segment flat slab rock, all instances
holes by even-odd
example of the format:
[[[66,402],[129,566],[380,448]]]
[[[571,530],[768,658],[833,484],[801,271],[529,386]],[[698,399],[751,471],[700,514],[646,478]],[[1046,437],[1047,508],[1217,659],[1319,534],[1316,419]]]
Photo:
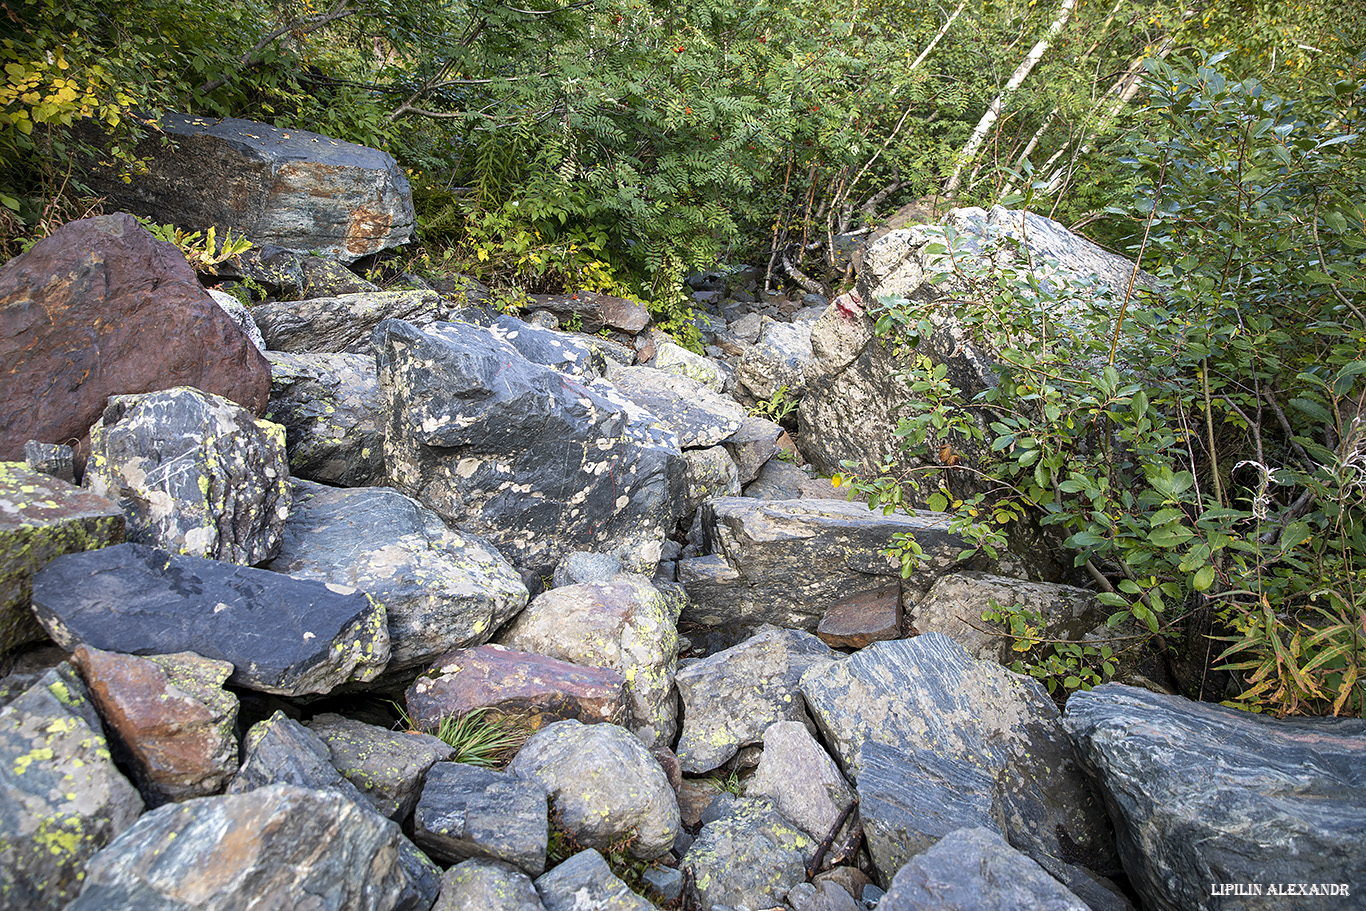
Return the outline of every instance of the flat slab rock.
[[[1035,680],[1010,673],[993,662],[976,661],[945,635],[933,633],[906,640],[875,643],[842,661],[815,668],[802,679],[801,690],[817,724],[847,775],[855,781],[862,803],[861,813],[874,861],[885,875],[902,866],[930,834],[936,837],[955,821],[937,809],[930,813],[919,796],[950,781],[966,826],[981,826],[985,819],[1000,818],[1006,839],[1027,853],[1084,858],[1095,869],[1107,872],[1115,867],[1113,833],[1100,803],[1081,769],[1054,704]]]
[[[447,315],[449,307],[437,293],[430,291],[377,291],[291,301],[274,301],[254,306],[251,311],[269,350],[299,353],[346,353],[369,354],[371,334],[381,321],[388,318],[403,319],[415,325],[430,325]]]
[[[1126,871],[1147,908],[1159,911],[1186,909],[1339,909],[1358,901],[1366,870],[1366,720],[1324,718],[1278,719],[1116,684],[1106,684],[1070,697],[1065,722],[1088,771],[1096,778],[1118,830],[1120,854]],[[1211,884],[1241,884],[1247,893],[1260,886],[1263,895],[1218,894]],[[1273,884],[1304,884],[1306,891],[1275,894]],[[1350,898],[1339,887],[1348,885]]]
[[[531,876],[538,876],[545,868],[548,839],[547,795],[538,783],[515,775],[457,762],[440,762],[430,768],[413,817],[414,839],[431,857],[446,864],[474,857],[506,862]]]
[[[123,541],[124,517],[116,503],[15,462],[0,462],[0,655],[46,637],[31,610],[32,577],[35,572],[58,555],[103,547]]]
[[[277,573],[195,557],[174,555],[139,544],[125,544],[57,558],[34,577],[34,610],[52,639],[70,650],[81,644],[127,654],[163,654],[188,651],[233,664],[230,684],[286,696],[328,692],[344,682],[373,680],[385,667],[390,652],[384,608],[358,591],[318,582],[296,580]]]
[[[871,590],[851,595],[830,605],[817,628],[818,637],[830,647],[860,649],[874,642],[900,638],[902,624],[901,585],[897,582]]]
[[[658,419],[665,427],[677,435],[680,447],[687,449],[715,446],[728,438],[739,429],[745,417],[743,408],[732,399],[721,395],[697,380],[655,368],[642,366],[613,369],[609,375],[610,382],[625,396]]]
[[[534,881],[546,911],[654,911],[655,905],[630,890],[629,886],[614,874],[603,857],[596,850],[589,848],[569,858]]]
[[[356,787],[380,812],[402,825],[416,806],[425,774],[435,763],[451,758],[454,749],[436,737],[412,731],[399,732],[335,714],[325,713],[313,717],[305,724],[327,747],[329,760],[333,767]]]

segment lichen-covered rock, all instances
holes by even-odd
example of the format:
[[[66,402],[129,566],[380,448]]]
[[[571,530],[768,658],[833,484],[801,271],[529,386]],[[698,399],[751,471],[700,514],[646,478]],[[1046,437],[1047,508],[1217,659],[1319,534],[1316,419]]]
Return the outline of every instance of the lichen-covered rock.
[[[647,900],[636,894],[612,872],[606,861],[596,850],[589,848],[569,858],[535,881],[535,886],[547,911],[654,911],[654,906]]]
[[[431,911],[546,911],[530,877],[512,866],[487,859],[471,858],[451,867],[442,876],[440,897]]]
[[[703,908],[721,904],[754,908],[768,908],[778,904],[790,888],[806,880],[805,865],[816,849],[816,842],[782,816],[767,799],[747,798],[735,802],[730,814],[705,825],[680,862],[680,867],[693,869]]]
[[[1345,907],[1350,898],[1321,886],[1348,884],[1352,903],[1366,875],[1366,720],[1327,718],[1278,719],[1108,683],[1069,698],[1065,722],[1088,771],[1096,778],[1119,834],[1120,857],[1145,908],[1169,911],[1196,909],[1251,911],[1264,908],[1333,909]],[[1320,890],[1295,896],[1221,894],[1210,886],[1218,884],[1319,884]]]
[[[125,654],[166,654],[187,651],[233,664],[230,684],[286,696],[328,692],[347,681],[369,681],[384,669],[390,652],[384,607],[356,590],[217,561],[172,554],[135,543],[58,557],[35,576],[33,602],[36,615],[54,641],[71,650],[81,644]]]
[[[530,732],[557,721],[574,719],[589,723],[603,722],[622,723],[626,718],[626,680],[618,672],[606,668],[581,666],[570,662],[495,645],[486,645],[453,651],[441,657],[408,688],[405,697],[408,713],[416,726],[433,731],[446,718],[458,718],[482,708],[504,716]]]
[[[474,856],[509,863],[533,877],[545,870],[548,835],[547,796],[539,784],[516,775],[458,762],[440,762],[430,768],[413,816],[415,842],[439,862],[454,863]]]
[[[724,385],[726,377],[725,371],[713,361],[667,340],[667,336],[652,329],[652,333],[659,335],[661,340],[655,343],[655,354],[650,366],[655,369],[698,382],[715,392],[719,393]]]
[[[707,500],[716,497],[730,497],[739,496],[741,491],[737,467],[726,448],[722,446],[714,446],[703,449],[685,450],[683,454],[686,461],[684,513],[691,514]]]
[[[564,554],[585,550],[621,555],[634,571],[647,571],[659,558],[660,542],[675,523],[684,465],[674,436],[654,428],[649,417],[603,386],[589,386],[532,362],[485,329],[464,323],[442,323],[426,332],[399,320],[383,322],[375,335],[380,382],[387,396],[386,466],[394,485],[425,503],[452,524],[490,539],[523,574],[549,575]]]
[[[528,360],[586,382],[604,375],[607,366],[605,358],[586,342],[571,334],[533,326],[513,316],[503,315],[494,320],[488,327],[493,336],[510,344]]]
[[[826,499],[848,501],[848,491],[835,487],[829,478],[813,477],[809,469],[804,469],[782,458],[773,458],[762,465],[754,480],[743,487],[743,496],[764,500]]]
[[[23,446],[23,460],[29,469],[73,485],[76,483],[74,450],[71,446],[64,444],[53,444],[43,443],[36,440],[28,440]]]
[[[844,778],[833,760],[818,743],[804,724],[796,721],[781,721],[770,724],[763,734],[763,751],[756,770],[746,784],[745,795],[751,797],[765,797],[772,801],[781,814],[819,842],[826,837],[837,820],[856,799],[856,794]],[[832,845],[827,860],[834,861],[850,857],[857,849],[862,834],[857,815],[850,816]]]
[[[677,435],[680,447],[684,449],[704,448],[718,445],[739,429],[744,418],[743,408],[736,402],[713,391],[706,385],[691,378],[651,367],[625,367],[612,370],[608,378],[620,393],[646,411],[655,416],[664,427]]]
[[[54,444],[82,438],[105,409],[108,397],[185,385],[227,397],[259,415],[266,407],[270,370],[263,356],[201,286],[192,268],[175,245],[155,240],[130,214],[119,213],[70,222],[0,268],[0,415],[0,460],[18,460],[28,439]]]
[[[743,497],[714,499],[704,506],[701,515],[705,554],[721,556],[738,575],[726,584],[686,585],[691,601],[682,619],[708,626],[756,627],[763,623],[814,632],[828,606],[851,592],[876,588],[900,578],[900,563],[883,553],[892,546],[895,534],[913,533],[924,554],[906,584],[912,587],[926,585],[937,576],[961,565],[956,557],[966,542],[948,531],[947,515],[927,512],[882,514],[859,503],[829,500],[764,501]]]
[[[665,772],[639,739],[624,729],[612,724],[585,725],[572,719],[553,724],[532,735],[507,768],[509,772],[536,781],[550,796],[552,811],[579,844],[604,850],[621,837],[632,837],[628,850],[632,857],[649,860],[671,849],[680,827],[679,805]]]
[[[755,416],[747,416],[743,420],[739,429],[723,442],[736,465],[738,480],[742,486],[756,479],[760,470],[777,452],[777,441],[784,431],[777,423]]]
[[[331,765],[356,787],[382,813],[402,825],[412,812],[417,802],[424,776],[435,763],[448,759],[453,755],[453,748],[438,738],[415,731],[399,732],[329,713],[313,716],[305,725],[326,745]]]
[[[733,758],[742,747],[760,742],[771,723],[784,720],[798,721],[806,717],[799,686],[801,678],[814,665],[835,661],[835,654],[817,638],[804,632],[767,626],[742,643],[689,664],[675,675],[683,704],[683,730],[676,751],[684,772],[698,775],[717,768]]]
[[[247,794],[213,797],[162,807],[141,818],[88,864],[81,896],[69,906],[70,911],[108,911],[115,908],[142,908],[160,911],[237,911],[244,908],[316,908],[385,911],[419,907],[403,903],[406,879],[399,852],[400,829],[391,821],[364,810],[341,794],[278,783]]]
[[[759,336],[755,344],[746,349],[737,366],[736,381],[758,399],[772,399],[782,388],[785,398],[794,402],[804,393],[807,372],[815,368],[811,342],[812,326],[808,323],[779,321],[763,316]]]
[[[427,326],[446,317],[449,307],[436,292],[428,291],[378,291],[290,301],[274,301],[252,307],[252,314],[270,350],[298,353],[369,353],[371,332],[386,318],[402,319],[418,326]]]
[[[900,638],[902,626],[901,587],[899,583],[892,583],[869,591],[861,592],[843,598],[828,607],[817,628],[817,635],[830,646],[837,648],[863,648],[875,641],[882,641]],[[930,631],[918,628],[919,633]]]
[[[295,578],[337,584],[362,590],[386,606],[391,652],[386,674],[390,677],[426,664],[451,649],[481,644],[527,604],[528,593],[515,569],[485,540],[449,529],[435,513],[410,498],[388,488],[337,489],[307,482],[295,482],[292,512],[283,532],[279,554],[267,567]]]
[[[114,766],[99,718],[77,673],[65,663],[47,673],[32,687],[0,711],[0,908],[30,911],[60,911],[79,892],[89,859],[135,820],[144,808],[136,790]]]
[[[978,782],[963,799],[967,826],[979,826],[994,800],[1000,800],[1006,839],[1026,853],[1083,858],[1092,868],[1108,872],[1115,863],[1112,829],[1079,766],[1055,706],[1036,680],[1012,674],[993,662],[975,660],[943,634],[931,633],[907,640],[877,642],[839,662],[815,668],[804,677],[800,686],[811,712],[846,774],[854,781],[861,798],[860,810],[874,861],[884,874],[899,868],[920,845],[905,835],[953,824],[936,810],[927,815],[923,795],[945,785]]]
[[[284,426],[291,476],[343,487],[379,486],[385,482],[383,442],[383,397],[379,389],[373,356],[341,353],[298,354],[272,351],[267,353],[271,368],[271,394],[267,418]]]
[[[249,309],[236,297],[226,292],[215,289],[208,289],[209,294],[215,302],[233,321],[258,350],[264,353],[266,349],[266,344]]]
[[[127,539],[195,556],[253,565],[272,558],[278,549],[281,531],[290,508],[289,477],[283,427],[257,418],[235,403],[186,386],[134,396],[113,396],[100,421],[91,428],[91,453],[85,483],[95,493],[118,502],[128,518]]]
[[[250,249],[213,267],[213,273],[220,280],[238,280],[255,286],[266,296],[288,301],[318,297],[330,297],[346,294],[381,291],[380,287],[362,278],[337,259],[301,253],[266,242],[256,241]]]
[[[612,555],[587,552],[574,552],[565,557],[556,567],[552,579],[552,589],[580,583],[596,583],[612,581],[615,577],[623,573],[624,569],[620,560]]]
[[[235,729],[239,705],[237,697],[222,687],[234,669],[229,663],[186,653],[137,657],[80,646],[73,656],[107,725],[116,737],[116,751],[133,776],[149,807],[220,792],[238,768],[238,746]]]
[[[897,871],[886,894],[878,903],[879,911],[1091,911],[1086,904],[1026,855],[1011,847],[998,833],[982,828],[963,828],[946,835],[931,848],[915,857]]]
[[[677,705],[673,692],[678,643],[676,624],[680,603],[663,595],[642,577],[624,574],[609,582],[571,585],[542,592],[498,637],[500,644],[589,667],[603,667],[617,672],[625,679],[629,713],[627,725],[648,745],[671,742],[676,731]]]
[[[124,516],[115,503],[15,462],[0,462],[0,656],[44,637],[44,633],[31,612],[32,574],[58,555],[116,544],[123,539]]]

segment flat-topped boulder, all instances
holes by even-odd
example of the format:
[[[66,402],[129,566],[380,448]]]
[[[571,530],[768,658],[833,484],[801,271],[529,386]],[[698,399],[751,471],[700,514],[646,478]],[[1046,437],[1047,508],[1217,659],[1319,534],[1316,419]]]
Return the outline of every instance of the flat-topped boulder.
[[[374,291],[292,301],[273,301],[254,306],[251,313],[269,349],[297,353],[370,353],[370,336],[377,325],[386,318],[402,319],[417,325],[429,325],[445,317],[450,308],[437,293],[430,291]]]
[[[744,419],[744,410],[737,402],[716,392],[698,380],[664,370],[643,366],[613,369],[609,375],[610,381],[622,394],[657,418],[668,429],[677,435],[681,447],[685,449],[710,447],[722,442],[738,430]]]

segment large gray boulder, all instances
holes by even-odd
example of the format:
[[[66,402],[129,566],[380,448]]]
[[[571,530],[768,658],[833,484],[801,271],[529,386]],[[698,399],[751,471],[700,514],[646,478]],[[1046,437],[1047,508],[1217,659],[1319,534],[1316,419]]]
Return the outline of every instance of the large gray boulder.
[[[771,908],[794,886],[806,880],[805,866],[816,850],[816,842],[780,814],[769,801],[761,798],[746,798],[734,802],[729,813],[705,825],[679,862],[682,868],[692,868],[703,908],[719,904],[756,908]]]
[[[135,153],[148,167],[127,184],[113,168],[91,168],[83,178],[110,209],[124,209],[190,229],[229,228],[259,243],[268,243],[299,252],[317,251],[347,262],[408,242],[416,224],[411,192],[404,173],[388,153],[303,130],[283,129],[246,120],[166,114],[160,120],[158,133],[137,146]],[[170,147],[162,144],[163,137],[174,140]]]
[[[291,476],[341,487],[377,486],[385,482],[383,442],[383,397],[380,393],[373,356],[341,353],[301,354],[273,351],[267,353],[271,369],[271,392],[267,418],[283,426]]]
[[[490,539],[522,573],[548,577],[565,554],[585,550],[616,553],[638,572],[654,568],[665,532],[673,529],[684,468],[675,435],[653,428],[651,418],[619,398],[525,359],[517,350],[479,326],[446,322],[425,331],[395,319],[382,323],[375,335],[380,382],[389,402],[385,460],[393,484],[426,504],[452,524]]]
[[[497,318],[487,327],[495,337],[512,345],[528,360],[586,382],[603,376],[607,367],[606,359],[580,337],[572,334],[534,326],[512,316],[504,315]]]
[[[404,902],[406,879],[399,848],[402,833],[392,821],[365,810],[341,794],[278,783],[250,793],[207,798],[163,807],[142,817],[87,865],[81,896],[69,906],[70,911],[107,911],[118,908],[141,908],[158,911],[237,911],[244,908],[311,908],[364,911],[426,910],[436,896],[433,890],[424,907]]]
[[[763,316],[757,343],[745,349],[737,366],[736,377],[738,384],[758,399],[771,399],[781,391],[788,401],[796,401],[804,394],[807,374],[815,367],[811,341],[812,327],[809,323],[779,321]]]
[[[84,483],[96,494],[118,502],[127,517],[127,539],[187,554],[251,565],[270,559],[278,551],[281,530],[289,512],[288,468],[283,427],[254,417],[250,412],[230,400],[185,386],[147,394],[112,397],[101,419],[91,428],[91,452]]]
[[[433,736],[414,731],[397,731],[331,713],[324,713],[311,718],[306,725],[327,747],[330,764],[349,781],[382,813],[400,824],[405,822],[416,806],[425,776],[434,764],[451,758],[454,752],[450,745]]]
[[[495,861],[479,858],[471,858],[449,868],[442,876],[440,896],[432,911],[541,911],[545,909],[530,877],[514,867]]]
[[[139,794],[115,766],[98,715],[80,678],[67,663],[50,671],[0,712],[0,908],[39,911],[59,911],[78,894],[88,860],[137,819],[144,806]]]
[[[1329,718],[1277,719],[1113,683],[1071,696],[1064,721],[1087,769],[1095,778],[1118,831],[1119,851],[1126,873],[1148,909],[1163,911],[1199,909],[1337,909],[1360,899],[1355,895],[1366,874],[1366,720]]]
[[[427,326],[446,316],[450,308],[437,293],[430,291],[391,291],[359,293],[295,301],[275,301],[254,306],[251,312],[269,349],[297,353],[369,353],[371,332],[386,318],[402,319],[415,325]]]
[[[767,797],[785,818],[793,822],[818,842],[827,837],[835,824],[858,797],[844,778],[834,761],[815,739],[805,725],[796,721],[778,721],[768,726],[763,735],[763,749],[757,768],[745,786],[746,797]],[[850,814],[834,840],[826,860],[852,857],[860,844],[862,831],[856,814]]]
[[[167,654],[187,651],[233,664],[232,685],[288,696],[325,693],[348,681],[371,681],[384,669],[390,653],[385,608],[360,592],[339,585],[293,579],[280,574],[223,562],[173,554],[136,544],[123,544],[57,558],[35,576],[33,602],[36,616],[53,639],[68,650],[82,644],[124,654]]]
[[[1035,679],[1012,674],[993,662],[973,660],[960,646],[941,634],[931,633],[908,640],[877,642],[840,662],[815,668],[803,678],[801,689],[818,726],[860,794],[862,819],[874,862],[885,876],[953,828],[997,825],[1012,845],[1031,855],[1079,857],[1103,873],[1115,867],[1113,834],[1102,807],[1080,769],[1055,705]],[[936,792],[954,800],[947,806],[926,796]]]
[[[449,529],[435,513],[410,498],[388,488],[337,489],[307,482],[295,482],[293,506],[278,555],[267,568],[295,577],[361,589],[386,606],[391,652],[385,675],[392,676],[426,664],[451,649],[481,644],[527,604],[528,593],[517,572],[488,541]]]
[[[430,769],[413,816],[415,842],[438,861],[449,863],[475,857],[505,862],[534,877],[544,872],[548,839],[547,795],[538,783],[511,774],[457,762],[439,762]]]
[[[743,408],[733,400],[720,394],[697,380],[654,367],[618,367],[610,372],[609,379],[621,394],[658,419],[664,427],[677,435],[680,447],[684,449],[704,448],[714,446],[727,439],[739,429],[745,417]]]

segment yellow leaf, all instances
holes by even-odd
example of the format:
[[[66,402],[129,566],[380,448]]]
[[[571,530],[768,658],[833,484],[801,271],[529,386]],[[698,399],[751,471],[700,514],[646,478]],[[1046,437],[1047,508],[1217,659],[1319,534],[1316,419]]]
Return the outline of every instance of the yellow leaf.
[[[484,248],[480,247],[477,251],[477,257],[479,261],[487,261],[489,257],[488,251]]]

